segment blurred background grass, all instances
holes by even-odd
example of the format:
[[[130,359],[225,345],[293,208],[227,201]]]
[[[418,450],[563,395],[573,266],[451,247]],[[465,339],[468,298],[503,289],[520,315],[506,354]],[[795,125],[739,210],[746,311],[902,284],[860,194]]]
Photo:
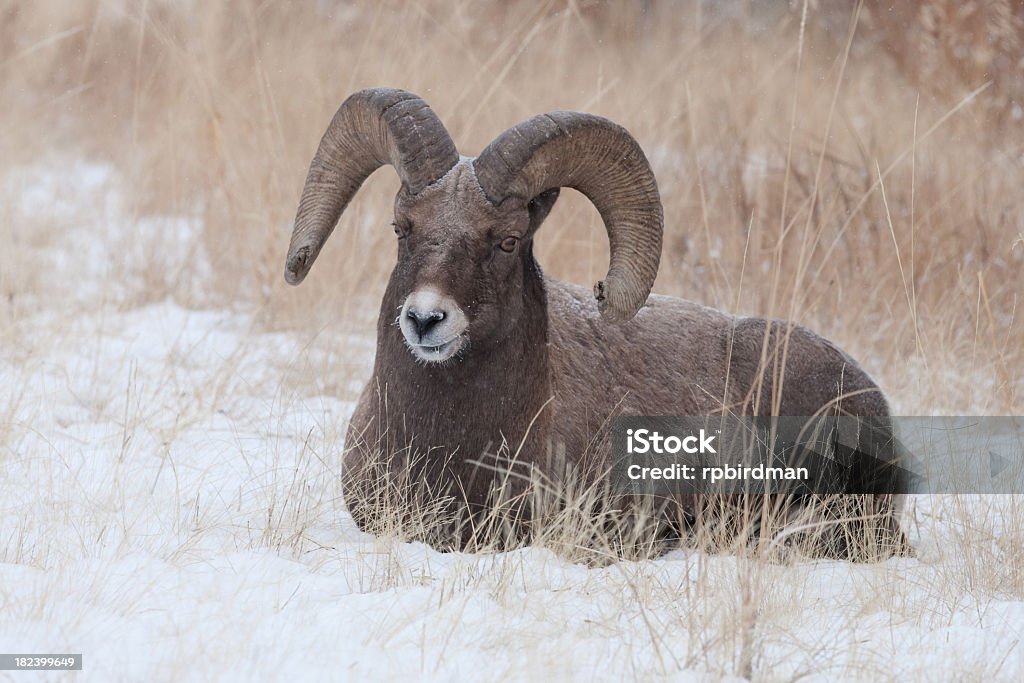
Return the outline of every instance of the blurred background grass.
[[[424,96],[441,117],[463,154],[474,155],[507,126],[548,109],[577,109],[604,115],[629,128],[647,152],[662,188],[668,234],[656,290],[742,313],[795,318],[840,343],[878,377],[901,414],[1022,412],[1024,328],[1018,310],[1024,261],[1024,1],[890,3],[820,0],[813,2],[525,2],[194,2],[86,0],[74,2],[0,2],[0,161],[9,173],[34,164],[60,165],[82,158],[110,164],[119,172],[132,218],[184,216],[200,225],[195,258],[184,265],[166,263],[158,239],[124,249],[112,271],[143,282],[121,308],[171,298],[189,307],[255,307],[268,329],[371,331],[394,255],[389,213],[398,178],[386,170],[374,175],[354,201],[305,284],[294,290],[282,283],[283,258],[306,167],[335,108],[351,91],[370,86],[402,87]],[[0,208],[0,322],[6,326],[60,300],[46,300],[44,281],[76,274],[40,271],[32,250],[61,239],[63,225],[43,212],[28,222],[7,220]],[[580,195],[566,191],[539,238],[540,261],[551,276],[590,285],[604,273],[608,250],[598,214]]]

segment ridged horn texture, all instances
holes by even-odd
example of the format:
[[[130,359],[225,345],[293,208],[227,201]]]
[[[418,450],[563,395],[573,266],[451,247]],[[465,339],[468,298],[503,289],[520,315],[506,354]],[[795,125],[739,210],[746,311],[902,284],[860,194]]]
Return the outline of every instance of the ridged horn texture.
[[[477,179],[488,199],[496,205],[511,196],[529,200],[541,192],[556,187],[572,187],[587,196],[602,216],[610,241],[610,267],[605,279],[596,284],[594,290],[602,317],[613,322],[629,321],[645,302],[656,277],[660,258],[663,228],[663,210],[654,175],[640,146],[624,128],[602,117],[575,112],[553,112],[536,116],[507,130],[487,146],[473,164]]]
[[[352,94],[338,109],[324,135],[311,164],[299,204],[286,262],[285,279],[294,286],[303,280],[351,199],[368,176],[385,163],[395,168],[405,188],[415,194],[447,173],[459,160],[458,152],[442,123],[423,99],[405,91],[393,89],[368,89]]]

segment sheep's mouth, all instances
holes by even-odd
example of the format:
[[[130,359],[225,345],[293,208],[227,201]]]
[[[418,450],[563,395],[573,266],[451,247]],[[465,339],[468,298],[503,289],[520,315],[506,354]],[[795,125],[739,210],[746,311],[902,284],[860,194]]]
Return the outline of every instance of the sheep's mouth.
[[[440,344],[408,344],[411,352],[420,360],[427,362],[439,363],[447,360],[453,357],[461,350],[465,336],[460,334],[449,340]]]

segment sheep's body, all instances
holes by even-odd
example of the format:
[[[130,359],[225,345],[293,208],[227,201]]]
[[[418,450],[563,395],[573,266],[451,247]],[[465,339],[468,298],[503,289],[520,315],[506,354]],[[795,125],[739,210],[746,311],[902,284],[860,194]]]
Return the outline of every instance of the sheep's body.
[[[539,277],[545,296],[533,304],[535,326],[526,338],[513,335],[478,362],[468,359],[443,367],[418,363],[401,345],[394,325],[379,324],[378,353],[373,375],[364,390],[350,424],[343,472],[344,484],[350,498],[380,486],[381,468],[366,467],[365,458],[415,451],[413,471],[473,510],[486,511],[495,486],[510,488],[505,494],[520,494],[526,481],[488,468],[489,459],[503,442],[519,453],[516,461],[539,468],[545,478],[558,478],[561,461],[578,462],[587,454],[598,467],[591,472],[606,470],[610,452],[607,431],[611,417],[637,415],[768,414],[810,416],[837,404],[844,414],[876,417],[890,414],[880,390],[850,356],[803,326],[735,316],[679,298],[653,295],[632,320],[614,327],[603,322],[590,291],[582,287]],[[773,389],[784,352],[786,360],[781,393],[773,410]],[[902,543],[895,517],[883,521],[884,534]],[[385,296],[381,320],[399,304]],[[354,499],[349,504],[361,526],[366,522]],[[681,499],[685,514],[694,513],[695,500]],[[785,351],[779,342],[788,335]]]

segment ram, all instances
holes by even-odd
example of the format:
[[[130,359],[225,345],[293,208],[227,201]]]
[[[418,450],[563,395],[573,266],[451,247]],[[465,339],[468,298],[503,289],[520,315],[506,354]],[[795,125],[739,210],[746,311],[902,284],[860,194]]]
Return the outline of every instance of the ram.
[[[757,318],[738,317],[677,298],[649,295],[659,266],[664,216],[655,178],[642,149],[625,129],[603,118],[578,112],[554,112],[536,116],[502,133],[475,158],[461,157],[440,120],[423,99],[401,90],[371,89],[350,95],[333,118],[312,161],[299,204],[286,262],[286,281],[301,283],[358,187],[381,165],[391,164],[402,181],[393,206],[398,259],[381,302],[373,374],[361,396],[349,426],[342,476],[347,505],[360,526],[373,528],[376,509],[365,500],[396,471],[372,466],[384,458],[413,470],[411,477],[439,497],[447,496],[476,518],[495,504],[496,492],[511,500],[521,495],[525,479],[485,464],[486,456],[504,448],[515,465],[558,480],[566,472],[607,472],[582,463],[608,463],[608,420],[617,415],[711,415],[724,413],[811,416],[829,410],[888,419],[888,406],[878,387],[852,359],[828,341],[799,326]],[[591,291],[545,277],[534,256],[534,239],[564,186],[582,192],[600,212],[611,244],[607,276]],[[891,495],[851,494],[845,498],[859,504],[857,516],[888,554],[907,550]],[[661,506],[661,521],[673,527],[692,522],[702,502],[681,495],[674,509]],[[822,554],[848,557],[854,546],[838,533],[821,547]],[[464,545],[475,533],[471,524],[450,539],[453,546]],[[527,528],[531,513],[523,507],[517,528]]]

